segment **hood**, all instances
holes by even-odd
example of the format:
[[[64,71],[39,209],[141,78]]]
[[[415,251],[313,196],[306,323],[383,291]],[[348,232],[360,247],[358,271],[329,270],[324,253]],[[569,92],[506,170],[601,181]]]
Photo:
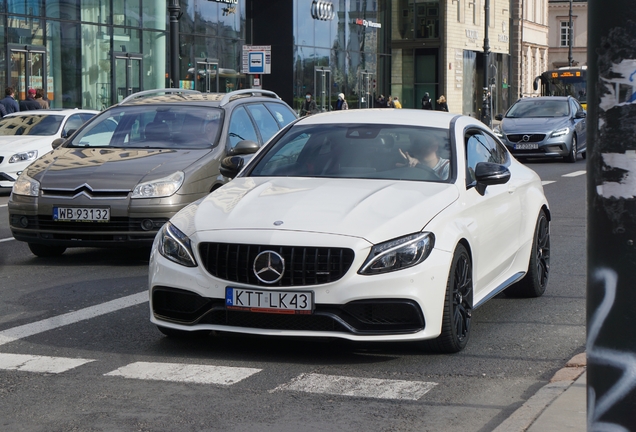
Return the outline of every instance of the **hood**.
[[[184,210],[172,219],[174,224],[187,235],[191,235],[194,231],[251,229],[301,231],[351,236],[363,238],[373,243],[377,243],[421,230],[432,218],[458,198],[458,192],[454,184],[383,180],[308,178],[269,178],[247,177],[236,179]]]
[[[38,155],[41,156],[53,150],[52,149],[51,144],[53,140],[57,138],[57,135],[51,136],[40,136],[18,135],[14,135],[12,136],[0,136],[0,155],[7,156],[22,152],[25,152],[34,150],[38,150]]]
[[[126,189],[131,190],[141,181],[164,177],[186,168],[204,155],[210,152],[210,149],[198,150],[149,149],[76,148],[66,148],[62,147],[39,159],[29,166],[27,175],[41,182],[42,188],[74,188],[85,183],[94,189]]]
[[[548,133],[555,129],[562,127],[567,127],[570,122],[570,117],[545,117],[547,118],[538,117],[536,118],[504,118],[501,125],[504,132],[508,134],[521,133]]]

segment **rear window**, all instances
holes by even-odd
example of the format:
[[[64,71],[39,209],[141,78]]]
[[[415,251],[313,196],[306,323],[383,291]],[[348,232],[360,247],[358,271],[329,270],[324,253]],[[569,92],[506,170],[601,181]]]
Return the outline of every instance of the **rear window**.
[[[72,147],[102,147],[135,148],[185,149],[198,149],[211,148],[217,144],[223,118],[223,110],[207,107],[179,106],[169,106],[117,107],[101,114],[75,137],[67,146]]]
[[[5,136],[27,135],[36,136],[43,136],[56,135],[65,116],[59,115],[19,115],[17,116],[9,116],[0,120],[0,135]]]

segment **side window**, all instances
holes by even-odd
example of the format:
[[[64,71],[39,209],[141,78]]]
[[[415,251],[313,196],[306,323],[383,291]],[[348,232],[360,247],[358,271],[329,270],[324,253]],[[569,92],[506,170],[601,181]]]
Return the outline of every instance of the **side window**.
[[[493,150],[493,158],[497,161],[495,162],[503,165],[508,163],[508,154],[505,148],[495,139],[488,134],[484,134],[486,139]]]
[[[264,104],[272,114],[278,123],[278,126],[281,128],[285,126],[291,122],[296,119],[296,115],[288,106],[281,103],[274,103],[270,102]]]
[[[76,130],[80,128],[84,122],[80,116],[79,114],[72,114],[68,119],[63,129],[62,134],[63,137],[67,137],[69,132],[72,131]]]
[[[277,122],[263,104],[251,104],[246,107],[255,121],[263,141],[263,143],[267,142],[271,137],[277,133],[279,129]]]
[[[94,114],[86,113],[81,113],[79,114],[83,122],[87,122],[89,120],[94,117]]]
[[[488,140],[484,134],[480,133],[471,133],[466,136],[466,153],[467,185],[469,185],[475,181],[475,169],[477,164],[481,162],[489,162],[500,163],[500,155],[497,147],[497,143],[492,140]]]
[[[237,107],[232,113],[229,126],[229,144],[230,148],[234,148],[239,141],[246,140],[251,140],[258,143],[258,137],[251,120],[248,114],[243,107]]]
[[[574,100],[570,100],[570,115],[573,116],[575,115],[578,110],[578,108],[576,103]]]

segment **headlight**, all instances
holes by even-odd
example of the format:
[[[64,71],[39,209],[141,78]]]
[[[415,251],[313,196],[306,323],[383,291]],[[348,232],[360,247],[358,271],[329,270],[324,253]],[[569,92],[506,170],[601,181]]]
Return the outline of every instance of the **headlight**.
[[[161,255],[170,260],[187,267],[196,267],[197,265],[192,252],[190,239],[182,232],[169,222],[163,226],[158,235],[158,250]]]
[[[40,186],[39,182],[31,178],[23,172],[18,178],[14,184],[12,189],[12,193],[18,195],[32,196],[37,197],[39,194]]]
[[[368,275],[384,273],[403,269],[417,265],[428,257],[434,246],[434,235],[428,232],[409,235],[374,246],[371,251],[367,259],[359,271],[359,274]]]
[[[159,179],[138,184],[133,191],[131,198],[157,198],[170,196],[177,192],[182,185],[185,177],[184,172],[179,171],[171,175],[160,179]]]
[[[31,151],[19,153],[12,155],[8,162],[9,163],[13,163],[25,161],[32,161],[36,159],[38,154],[37,150],[32,150],[34,151]]]
[[[503,134],[499,128],[500,127],[495,127],[495,129],[493,129],[493,132],[497,137],[502,138],[503,138]]]
[[[551,137],[557,137],[561,136],[566,135],[569,133],[569,128],[566,127],[566,128],[559,129],[552,132]]]

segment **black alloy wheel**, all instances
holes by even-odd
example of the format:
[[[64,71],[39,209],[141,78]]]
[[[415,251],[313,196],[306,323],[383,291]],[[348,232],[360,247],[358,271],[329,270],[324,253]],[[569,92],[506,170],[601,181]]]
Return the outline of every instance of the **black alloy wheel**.
[[[424,347],[439,353],[455,353],[461,351],[467,344],[470,336],[472,315],[473,295],[472,262],[466,248],[460,244],[456,249],[454,254],[447,284],[441,333],[438,338],[430,341],[424,341]]]
[[[536,226],[534,236],[528,270],[523,279],[505,290],[506,295],[513,297],[535,298],[543,295],[547,287],[550,269],[550,231],[549,222],[546,213],[542,210],[539,215]]]

